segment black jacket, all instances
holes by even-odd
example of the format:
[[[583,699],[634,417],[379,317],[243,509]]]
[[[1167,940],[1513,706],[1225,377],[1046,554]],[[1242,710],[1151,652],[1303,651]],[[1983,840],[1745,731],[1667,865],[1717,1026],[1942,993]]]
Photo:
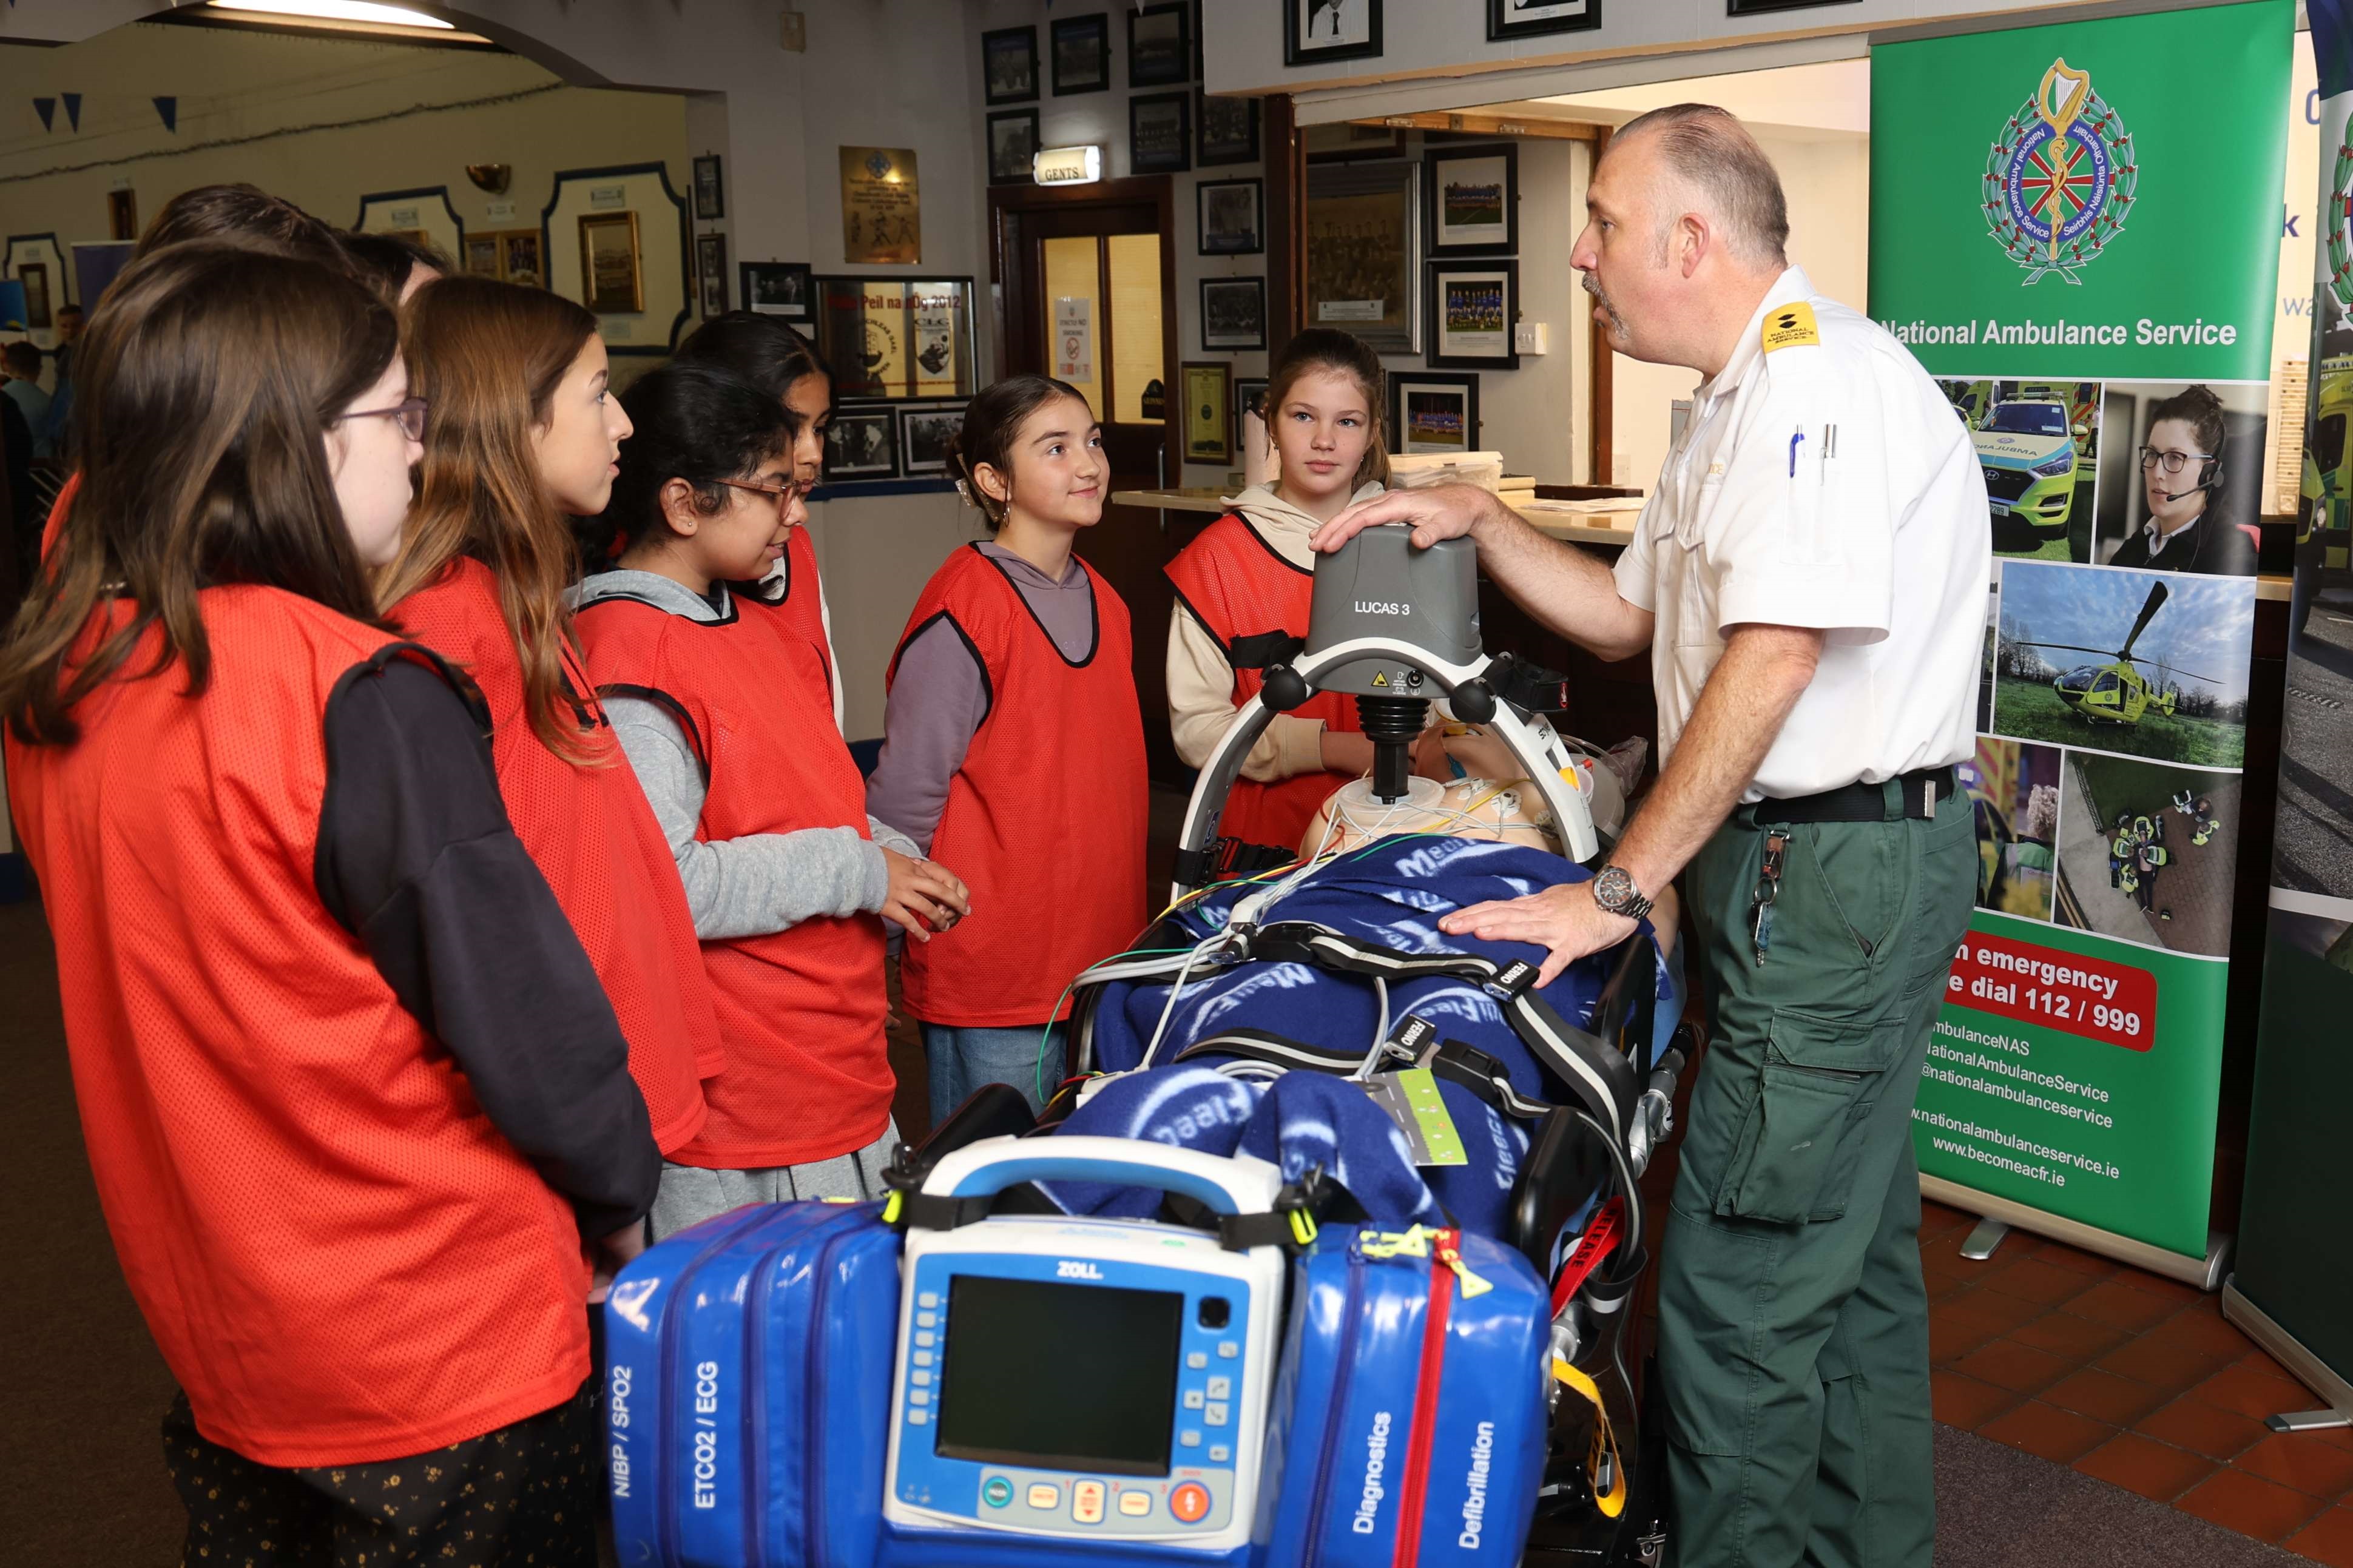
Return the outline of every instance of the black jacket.
[[[2145,529],[2136,531],[2106,563],[2112,566],[2228,575],[2254,575],[2257,570],[2255,546],[2243,531],[2220,518],[2210,509],[2192,523],[2164,541],[2153,552]]]

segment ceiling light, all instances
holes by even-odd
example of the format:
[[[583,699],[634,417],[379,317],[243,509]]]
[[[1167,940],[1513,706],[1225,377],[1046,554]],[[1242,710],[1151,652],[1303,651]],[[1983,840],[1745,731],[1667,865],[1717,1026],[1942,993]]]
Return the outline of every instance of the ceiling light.
[[[365,0],[210,0],[209,9],[271,15],[309,19],[405,26],[453,32],[455,24],[405,6]]]

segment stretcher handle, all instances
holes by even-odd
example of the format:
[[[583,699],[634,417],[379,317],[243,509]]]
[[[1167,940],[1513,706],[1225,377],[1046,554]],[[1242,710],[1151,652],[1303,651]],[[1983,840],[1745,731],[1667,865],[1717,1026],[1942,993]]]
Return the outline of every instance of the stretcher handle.
[[[1089,1182],[1150,1188],[1187,1196],[1220,1216],[1257,1214],[1271,1210],[1283,1184],[1275,1165],[1249,1156],[1222,1157],[1138,1140],[1071,1134],[1049,1139],[997,1138],[981,1141],[944,1156],[924,1179],[922,1189],[928,1195],[955,1198],[987,1196],[1022,1183],[1042,1181]]]

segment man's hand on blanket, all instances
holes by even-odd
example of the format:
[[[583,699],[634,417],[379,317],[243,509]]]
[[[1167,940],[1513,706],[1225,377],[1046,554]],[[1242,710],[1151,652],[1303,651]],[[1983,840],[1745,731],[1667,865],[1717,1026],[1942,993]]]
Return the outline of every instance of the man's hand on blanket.
[[[946,931],[970,911],[968,889],[954,873],[928,859],[913,858],[881,847],[890,876],[885,901],[880,911],[884,919],[899,925],[914,941],[927,942],[934,931]]]
[[[1556,886],[1524,898],[1473,905],[1441,918],[1440,929],[1451,935],[1468,934],[1488,941],[1515,941],[1543,946],[1548,950],[1536,984],[1548,984],[1572,962],[1619,943],[1637,931],[1639,921],[1601,910],[1593,900],[1589,881]]]

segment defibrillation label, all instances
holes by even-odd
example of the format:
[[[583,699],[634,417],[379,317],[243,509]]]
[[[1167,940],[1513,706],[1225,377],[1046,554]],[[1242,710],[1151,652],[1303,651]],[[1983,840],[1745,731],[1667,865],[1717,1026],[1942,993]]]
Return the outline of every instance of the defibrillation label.
[[[1467,1165],[1467,1152],[1440,1091],[1434,1075],[1430,1069],[1418,1068],[1377,1075],[1362,1084],[1376,1104],[1388,1113],[1404,1134],[1414,1163],[1419,1167]]]

